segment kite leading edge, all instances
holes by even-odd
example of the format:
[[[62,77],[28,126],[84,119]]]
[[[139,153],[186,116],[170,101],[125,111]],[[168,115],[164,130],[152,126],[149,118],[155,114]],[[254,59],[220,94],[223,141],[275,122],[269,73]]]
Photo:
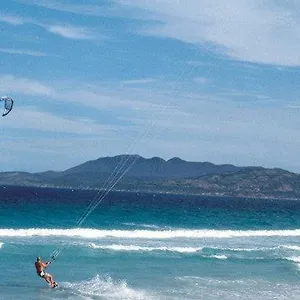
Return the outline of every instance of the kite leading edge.
[[[4,109],[2,114],[2,118],[3,117],[9,114],[13,107],[13,104],[14,102],[10,97],[6,96],[2,96],[0,99],[1,102],[4,102]]]

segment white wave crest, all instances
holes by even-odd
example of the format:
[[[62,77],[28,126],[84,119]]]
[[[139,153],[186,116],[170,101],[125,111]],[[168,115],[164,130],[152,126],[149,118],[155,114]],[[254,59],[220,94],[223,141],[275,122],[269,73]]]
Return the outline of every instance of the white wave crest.
[[[288,257],[285,259],[296,263],[300,263],[300,256],[294,256],[292,257]]]
[[[300,229],[288,230],[210,230],[206,229],[200,230],[174,229],[176,230],[105,230],[86,228],[62,229],[41,229],[37,228],[23,229],[8,229],[0,229],[0,236],[4,237],[22,237],[45,236],[59,236],[89,238],[93,239],[96,238],[117,238],[152,239],[162,239],[185,238],[194,239],[211,238],[215,239],[228,238],[255,237],[295,237],[300,236]]]
[[[289,245],[278,245],[280,246],[268,247],[261,247],[245,248],[241,248],[223,247],[207,247],[209,248],[203,247],[203,250],[208,249],[220,250],[224,251],[243,252],[249,252],[266,251],[270,251],[280,249],[286,249],[296,251],[300,251],[300,247],[299,246]]]
[[[101,297],[103,299],[114,299],[119,300],[123,299],[142,300],[149,300],[154,299],[144,291],[140,290],[136,290],[129,287],[125,281],[113,281],[110,277],[106,278],[102,278],[98,275],[90,280],[73,283],[66,282],[61,284],[62,287],[67,289],[75,295],[80,295],[84,297],[90,297],[87,299],[101,299],[97,297]]]
[[[221,260],[226,260],[228,257],[225,255],[213,255],[209,256],[206,257],[210,258],[213,258]]]
[[[90,243],[89,246],[94,249],[110,250],[117,251],[139,251],[143,252],[162,251],[168,252],[189,253],[194,253],[202,250],[202,248],[186,247],[168,247],[164,246],[160,247],[150,247],[131,245],[119,245],[115,244],[109,245],[97,245],[93,243]]]
[[[4,243],[0,242],[0,249],[1,249]]]
[[[273,248],[260,247],[248,248],[241,248],[223,247],[203,247],[203,250],[211,250],[209,249],[224,251],[241,252],[253,252],[263,250],[268,250]]]
[[[300,246],[290,245],[282,245],[282,249],[283,248],[291,250],[300,251]]]

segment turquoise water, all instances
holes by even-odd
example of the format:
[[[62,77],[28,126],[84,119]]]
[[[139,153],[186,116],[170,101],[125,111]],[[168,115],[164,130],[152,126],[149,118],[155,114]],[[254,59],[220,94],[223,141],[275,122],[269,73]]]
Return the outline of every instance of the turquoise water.
[[[52,189],[1,187],[0,192],[0,273],[1,279],[0,299],[209,299],[300,299],[300,201],[276,200],[215,198],[127,193],[110,193],[80,227],[76,229],[76,224],[95,196],[95,192]],[[35,274],[34,263],[36,256],[40,256],[46,261],[56,249],[62,250],[48,270],[60,285],[58,289],[52,289]]]

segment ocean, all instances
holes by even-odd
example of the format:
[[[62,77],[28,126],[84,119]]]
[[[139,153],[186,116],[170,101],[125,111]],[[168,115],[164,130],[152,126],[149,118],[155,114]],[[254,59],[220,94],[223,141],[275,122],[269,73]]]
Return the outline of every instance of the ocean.
[[[231,299],[300,299],[300,201],[287,200],[220,198],[215,197],[119,192],[110,192],[78,228],[77,224],[96,195],[96,191],[40,188],[8,187],[0,187],[0,299],[21,299],[25,300],[42,299],[91,299],[130,300],[163,299],[168,300]],[[46,261],[56,249],[60,251],[55,261],[49,266],[48,270],[59,284],[59,288],[51,289],[35,272],[34,263],[37,255]]]

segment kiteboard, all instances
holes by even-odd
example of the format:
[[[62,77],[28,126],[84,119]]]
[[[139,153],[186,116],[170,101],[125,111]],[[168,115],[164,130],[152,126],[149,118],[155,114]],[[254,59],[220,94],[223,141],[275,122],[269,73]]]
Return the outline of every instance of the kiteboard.
[[[55,288],[59,286],[58,283],[54,282],[53,286],[51,287],[54,288]]]

